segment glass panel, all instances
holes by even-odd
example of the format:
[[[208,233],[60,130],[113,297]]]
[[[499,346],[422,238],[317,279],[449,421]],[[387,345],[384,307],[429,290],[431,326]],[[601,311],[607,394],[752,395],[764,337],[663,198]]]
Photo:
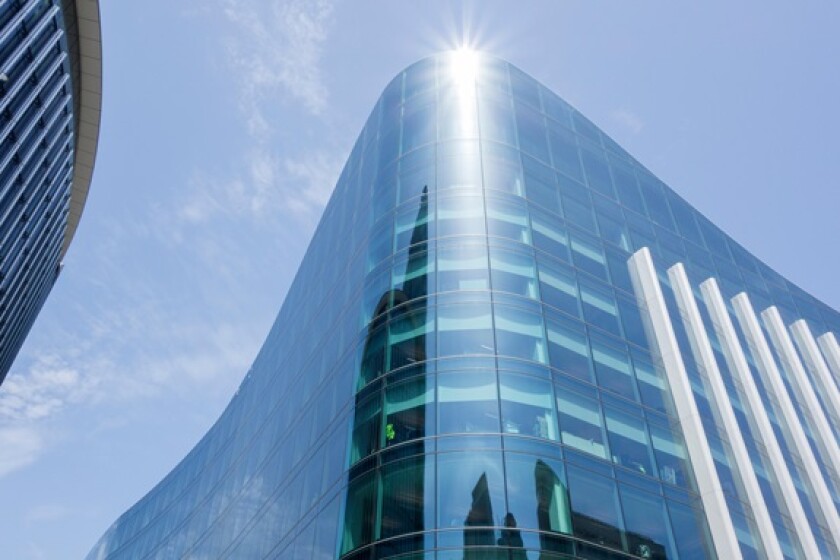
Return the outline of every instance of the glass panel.
[[[502,525],[505,513],[504,482],[501,453],[484,451],[470,451],[438,455],[438,527],[442,529],[462,527],[490,527]],[[494,529],[472,530],[464,531],[463,541],[464,546],[497,545],[497,538]]]
[[[674,536],[680,559],[697,560],[714,557],[706,524],[702,512],[688,505],[673,501],[668,501],[668,505]]]
[[[515,113],[519,138],[520,149],[525,153],[529,154],[542,161],[549,162],[549,152],[547,143],[545,126],[543,117],[539,112],[522,105],[517,105]]]
[[[383,539],[409,533],[434,529],[434,455],[422,456],[384,465],[382,469],[382,491],[380,499],[381,520],[379,538]]]
[[[509,292],[538,300],[536,264],[532,255],[520,252],[516,252],[490,247],[491,275],[493,290]]]
[[[566,229],[560,224],[558,219],[534,210],[532,210],[531,215],[534,244],[536,247],[558,259],[568,262],[570,262],[569,251],[569,244],[568,235]]]
[[[435,417],[434,398],[434,378],[423,376],[418,379],[388,387],[385,394],[385,415],[384,442],[385,446],[389,446],[435,434],[434,421]]]
[[[567,470],[572,509],[572,519],[575,536],[612,548],[622,548],[621,530],[622,526],[615,481],[595,474],[572,465],[568,465]]]
[[[584,316],[587,322],[617,336],[621,336],[615,298],[611,290],[607,286],[581,276],[580,281],[581,299]]]
[[[348,487],[341,547],[341,553],[344,554],[373,541],[376,524],[376,508],[377,480],[375,472],[369,472],[351,481]]]
[[[605,459],[607,458],[604,430],[600,407],[597,400],[579,394],[572,391],[557,389],[557,407],[559,415],[562,442],[566,445]]]
[[[471,354],[494,354],[494,347],[491,310],[489,304],[462,304],[442,306],[438,307],[438,348],[440,356]]]
[[[497,351],[499,355],[513,356],[543,363],[547,363],[546,347],[543,332],[543,323],[541,315],[516,308],[496,304],[494,307]]]
[[[644,474],[653,475],[651,454],[644,420],[640,418],[605,405],[606,422],[612,459],[614,463]]]
[[[509,514],[518,528],[535,529],[543,531],[568,534],[572,533],[572,524],[568,492],[565,482],[563,463],[559,461],[527,455],[506,453],[505,457],[507,492],[509,504]],[[540,546],[545,550],[549,546]]]
[[[395,252],[399,252],[415,245],[427,242],[429,238],[435,237],[434,227],[434,205],[430,208],[428,197],[424,191],[420,199],[415,199],[416,203],[408,205],[400,209],[396,214],[395,233]]]
[[[506,96],[498,96],[480,95],[478,100],[482,140],[491,140],[514,146],[516,146],[516,137],[511,98]]]
[[[511,239],[526,244],[530,244],[531,240],[527,208],[524,202],[514,199],[501,199],[493,197],[487,197],[487,222],[488,234]]]
[[[499,419],[496,376],[494,371],[476,371],[474,372],[451,372],[440,374],[438,379],[439,417],[439,433],[499,433]]]
[[[635,399],[635,386],[629,358],[625,349],[617,348],[612,345],[605,344],[593,337],[591,344],[595,370],[599,386],[622,395],[630,399]]]
[[[660,496],[641,491],[630,486],[620,485],[619,489],[625,522],[625,534],[628,552],[642,558],[656,560],[665,560],[676,557],[673,539],[670,533],[670,524],[665,507],[664,499]]]
[[[399,163],[399,179],[398,202],[403,203],[413,198],[421,196],[425,191],[435,191],[435,153],[434,146],[429,146],[414,151],[402,157]]]
[[[583,181],[583,174],[579,157],[578,152],[577,142],[574,134],[562,128],[552,127],[549,131],[549,139],[555,168],[566,175],[579,181]]]
[[[404,154],[422,145],[432,142],[436,139],[436,109],[434,104],[427,104],[420,106],[407,102],[403,119],[402,146],[402,153]]]
[[[689,487],[691,480],[686,451],[681,435],[677,433],[675,429],[653,423],[649,425],[659,476],[662,481],[680,486]]]
[[[612,199],[616,198],[611,179],[609,168],[604,157],[603,153],[590,150],[582,150],[581,155],[589,186],[595,191]]]
[[[603,250],[594,240],[587,239],[580,235],[571,235],[571,245],[574,264],[583,270],[603,280],[607,281],[607,276],[606,259],[604,255]]]
[[[575,321],[567,320],[554,314],[546,313],[546,322],[550,364],[555,367],[574,376],[592,382],[588,344],[583,325]]]
[[[378,447],[381,417],[381,398],[379,392],[363,402],[356,404],[350,459],[351,465],[375,451]]]
[[[485,141],[482,145],[482,161],[484,174],[485,188],[502,191],[519,196],[523,196],[523,183],[519,152],[507,146]]]
[[[390,357],[389,370],[425,361],[435,355],[434,346],[434,308],[428,308],[424,305],[408,305],[396,309],[393,313],[394,317],[389,326],[389,341]]]
[[[480,191],[482,183],[481,176],[481,166],[478,143],[474,141],[462,140],[458,141],[442,142],[437,145],[437,180],[438,192],[443,192],[447,190],[453,190],[476,193]]]
[[[463,195],[461,196],[449,196],[438,198],[438,236],[443,237],[453,235],[485,235],[484,203],[481,196]]]
[[[486,246],[475,244],[457,244],[453,246],[441,246],[438,251],[438,285],[441,292],[449,291],[478,290],[489,290],[488,258]]]
[[[579,302],[577,284],[572,269],[556,261],[540,255],[539,260],[539,268],[540,290],[543,302],[576,317],[580,317]]]
[[[506,373],[500,373],[500,380],[502,423],[503,433],[528,435],[553,440],[558,439],[555,419],[551,383],[547,380],[539,379],[521,375]]]

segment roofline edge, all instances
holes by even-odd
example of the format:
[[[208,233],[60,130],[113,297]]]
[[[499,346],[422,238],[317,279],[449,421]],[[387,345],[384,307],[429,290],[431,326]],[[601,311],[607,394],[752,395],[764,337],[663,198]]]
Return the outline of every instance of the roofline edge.
[[[76,231],[85,205],[93,173],[99,138],[102,100],[102,56],[99,0],[61,0],[66,36],[70,57],[74,110],[75,143],[72,182],[67,222],[59,259],[63,260]]]

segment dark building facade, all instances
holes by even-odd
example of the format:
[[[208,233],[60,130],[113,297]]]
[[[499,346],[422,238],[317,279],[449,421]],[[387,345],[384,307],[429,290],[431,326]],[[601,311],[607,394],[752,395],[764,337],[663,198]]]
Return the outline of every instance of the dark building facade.
[[[696,211],[572,107],[526,74],[502,60],[459,51],[425,59],[404,70],[385,88],[357,141],[268,338],[226,411],[193,450],[162,482],[114,523],[87,558],[264,558],[373,560],[383,558],[414,560],[839,558],[837,443],[840,315],[771,270]]]
[[[101,53],[98,0],[9,0],[0,2],[0,384],[5,377],[60,271],[61,263],[76,229],[85,202],[92,173],[98,137],[101,100]]]

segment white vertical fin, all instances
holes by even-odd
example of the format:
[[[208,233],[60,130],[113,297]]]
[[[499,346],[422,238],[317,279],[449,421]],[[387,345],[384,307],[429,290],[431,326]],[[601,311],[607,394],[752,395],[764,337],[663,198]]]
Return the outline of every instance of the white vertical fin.
[[[709,525],[713,543],[719,558],[730,560],[742,559],[742,555],[728,509],[689,380],[649,250],[643,247],[629,259],[628,264],[635,292],[640,305],[647,314],[646,326],[650,342],[655,345],[663,364],[671,389],[676,409],[686,442],[686,446],[695,475],[699,491]]]
[[[818,342],[829,365],[833,374],[833,380],[836,387],[839,382],[840,384],[840,345],[832,332],[827,332],[818,338]]]
[[[815,339],[805,320],[799,320],[791,325],[791,331],[804,359],[824,398],[824,403],[834,417],[836,421],[840,421],[840,391],[835,383],[828,365],[822,355]],[[840,463],[834,464],[840,469]],[[840,429],[840,425],[835,427]]]
[[[667,271],[671,282],[695,358],[705,371],[714,397],[713,402],[717,409],[729,442],[737,470],[744,485],[746,495],[754,515],[756,524],[767,558],[781,560],[783,555],[770,515],[768,511],[743,438],[718,366],[689,281],[682,264],[678,264]]]
[[[741,383],[749,410],[754,420],[761,443],[765,446],[768,458],[788,514],[790,516],[805,558],[820,558],[820,553],[791,475],[788,469],[771,423],[748,365],[747,361],[721,293],[715,279],[710,279],[701,284],[701,290],[731,372]]]
[[[747,337],[766,387],[774,394],[784,423],[791,438],[791,442],[802,462],[807,477],[813,490],[813,497],[831,534],[836,538],[840,537],[840,519],[816,460],[784,384],[750,301],[746,293],[741,293],[732,300],[743,330]]]

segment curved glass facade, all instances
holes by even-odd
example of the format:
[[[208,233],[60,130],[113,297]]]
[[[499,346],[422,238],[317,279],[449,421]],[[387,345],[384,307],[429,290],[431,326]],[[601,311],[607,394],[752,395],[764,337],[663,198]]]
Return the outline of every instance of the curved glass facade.
[[[73,190],[82,184],[85,192],[90,178],[98,129],[99,91],[89,83],[82,94],[79,33],[75,3],[67,0],[0,1],[0,382],[1,384],[60,271],[60,264],[84,204],[83,195],[73,196]],[[82,11],[96,13],[97,17],[88,17],[86,31],[98,33],[98,2],[87,2]],[[93,49],[98,58],[98,42],[85,43],[86,71],[91,72]],[[79,126],[83,105],[86,111],[87,123]],[[79,132],[84,127],[87,141],[79,142]],[[84,163],[80,164],[79,149],[85,149]],[[100,77],[88,77],[84,80],[99,83]],[[92,106],[90,97],[97,97]]]
[[[189,455],[154,489],[113,524],[87,558],[124,558],[465,559],[654,558],[808,558],[808,551],[838,558],[838,535],[813,475],[816,464],[836,512],[840,488],[831,446],[819,430],[827,424],[835,441],[840,428],[832,402],[839,374],[831,357],[840,315],[779,276],[719,230],[559,97],[505,61],[467,53],[449,53],[420,61],[403,71],[385,88],[352,151],[291,289],[260,353],[225,412]],[[757,309],[775,308],[786,325],[801,320],[819,341],[819,356],[809,361],[797,337],[796,357],[808,362],[801,372],[816,389],[817,410],[811,409],[776,343],[769,354],[789,393],[780,396],[762,382],[765,365],[735,306],[727,302],[723,314],[737,325],[734,345],[715,328],[727,322],[714,313],[712,295],[730,299],[744,292]],[[741,356],[756,385],[774,439],[761,436],[732,356]],[[705,335],[691,329],[673,270],[685,271]],[[779,408],[789,403],[804,428],[807,450]],[[666,341],[658,310],[670,317]],[[638,262],[654,263],[652,278]],[[728,398],[715,398],[718,380]],[[827,370],[829,384],[814,383]],[[784,461],[788,475],[773,471]]]

